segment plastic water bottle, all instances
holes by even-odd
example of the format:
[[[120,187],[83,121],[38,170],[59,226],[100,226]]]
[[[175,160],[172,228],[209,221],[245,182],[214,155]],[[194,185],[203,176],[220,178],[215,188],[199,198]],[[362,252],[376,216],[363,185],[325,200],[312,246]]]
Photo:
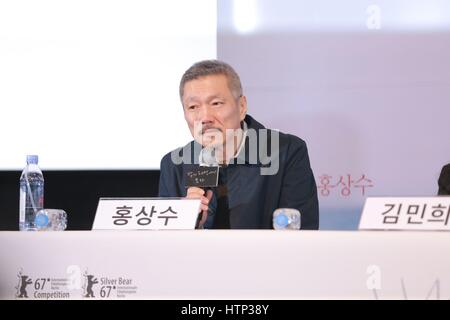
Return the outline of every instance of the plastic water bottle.
[[[27,155],[27,165],[24,169],[20,178],[20,192],[19,215],[19,229],[22,231],[32,231],[36,230],[35,221],[36,213],[41,209],[43,209],[44,203],[44,180],[42,172],[38,166],[38,156],[34,155]]]
[[[275,210],[273,214],[273,228],[277,230],[299,230],[301,226],[301,217],[300,213],[297,209],[287,208],[281,208]]]

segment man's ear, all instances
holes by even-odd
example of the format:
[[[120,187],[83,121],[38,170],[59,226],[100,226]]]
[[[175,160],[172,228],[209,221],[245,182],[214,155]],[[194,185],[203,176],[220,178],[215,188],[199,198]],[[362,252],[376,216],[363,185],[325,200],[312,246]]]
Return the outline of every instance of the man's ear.
[[[240,121],[243,121],[245,118],[247,111],[247,101],[245,96],[243,94],[239,99],[239,107],[240,117]]]

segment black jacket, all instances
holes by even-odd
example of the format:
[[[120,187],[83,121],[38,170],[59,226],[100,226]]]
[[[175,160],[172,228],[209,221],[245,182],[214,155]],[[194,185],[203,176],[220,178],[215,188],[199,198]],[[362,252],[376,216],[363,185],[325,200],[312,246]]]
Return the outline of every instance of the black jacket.
[[[271,149],[266,147],[260,142],[265,141],[267,146],[273,145],[271,136],[275,131],[267,130],[267,136],[263,135],[257,130],[266,129],[251,117],[247,115],[245,121],[249,129],[256,129],[256,139],[258,143],[258,159],[251,158],[249,143],[255,136],[247,135],[244,148],[239,154],[235,162],[241,161],[246,163],[240,164],[232,163],[223,169],[227,177],[228,201],[230,212],[230,228],[235,229],[272,229],[272,212],[278,208],[297,208],[301,213],[301,229],[319,229],[319,213],[316,183],[310,165],[306,143],[301,139],[295,136],[279,132],[279,154],[278,171],[272,175],[261,175],[262,170],[269,170],[276,167],[276,158],[266,151]],[[161,171],[159,193],[160,197],[186,197],[185,173],[192,165],[198,165],[198,157],[201,147],[197,142],[193,141],[183,147],[172,151],[188,160],[180,164],[174,164],[171,158],[171,153],[166,154],[161,161]],[[212,227],[211,219],[209,216],[204,228]],[[211,200],[210,207],[214,204],[214,200]],[[189,160],[191,164],[186,164]]]
[[[438,181],[439,189],[438,194],[441,195],[450,195],[450,164],[448,164],[443,167]]]

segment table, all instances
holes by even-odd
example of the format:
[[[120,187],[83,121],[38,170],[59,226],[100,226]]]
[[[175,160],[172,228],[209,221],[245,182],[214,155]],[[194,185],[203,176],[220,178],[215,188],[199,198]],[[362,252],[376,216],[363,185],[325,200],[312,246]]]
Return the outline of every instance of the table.
[[[0,232],[0,299],[330,299],[428,299],[450,299],[450,232],[366,231],[208,230],[174,231],[75,231],[53,232]]]

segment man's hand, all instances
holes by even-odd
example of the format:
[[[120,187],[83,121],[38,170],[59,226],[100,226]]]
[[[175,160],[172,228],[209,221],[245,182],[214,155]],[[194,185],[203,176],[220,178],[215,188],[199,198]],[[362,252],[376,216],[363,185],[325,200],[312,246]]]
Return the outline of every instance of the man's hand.
[[[203,189],[196,187],[189,187],[187,191],[187,194],[186,198],[189,199],[201,199],[200,210],[200,211],[202,215],[198,228],[202,228],[207,218],[209,201],[211,200],[213,193],[211,190],[208,190],[205,195],[205,191]]]

